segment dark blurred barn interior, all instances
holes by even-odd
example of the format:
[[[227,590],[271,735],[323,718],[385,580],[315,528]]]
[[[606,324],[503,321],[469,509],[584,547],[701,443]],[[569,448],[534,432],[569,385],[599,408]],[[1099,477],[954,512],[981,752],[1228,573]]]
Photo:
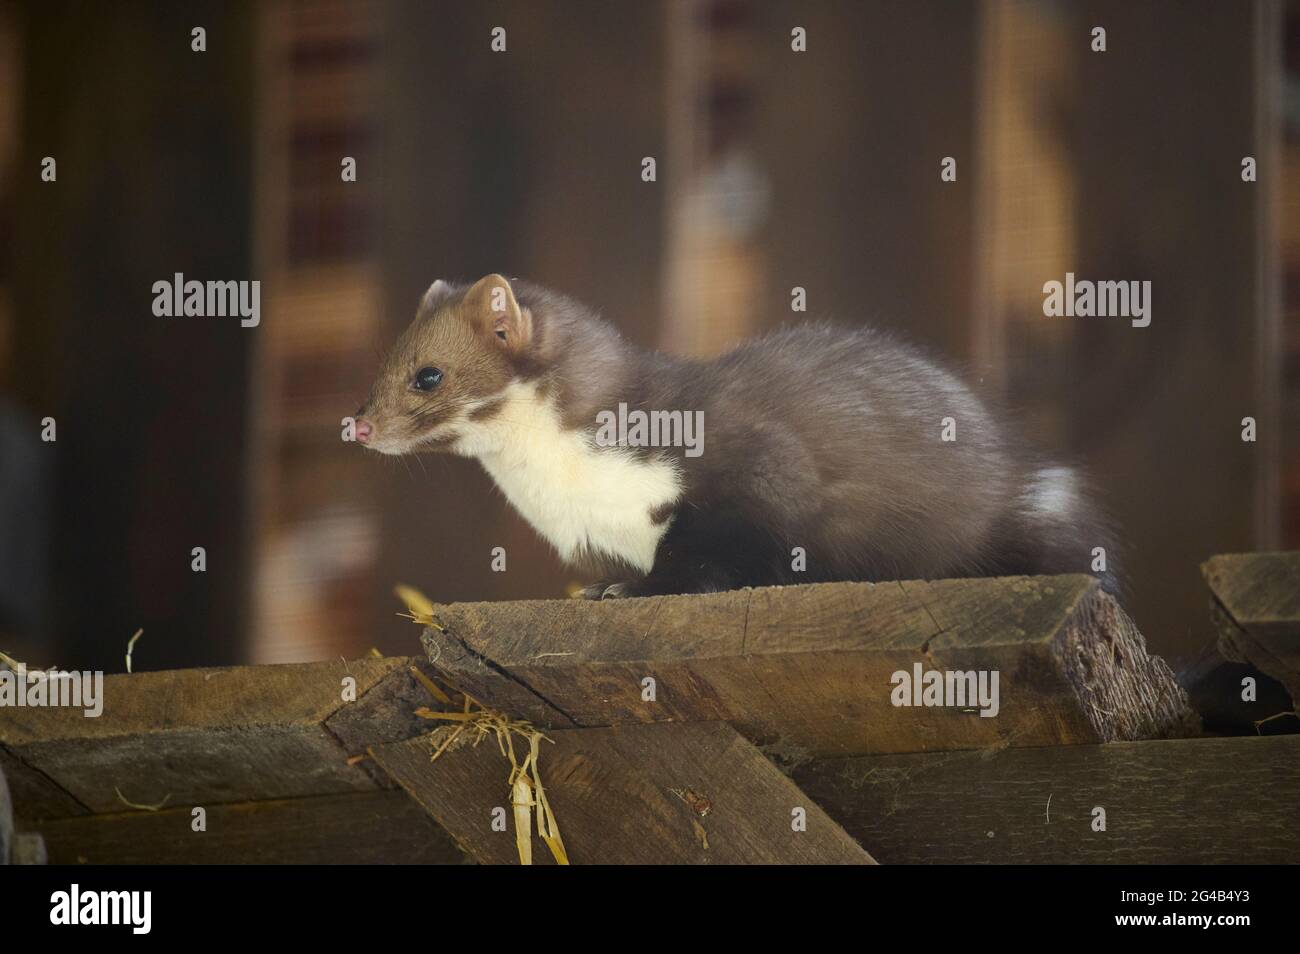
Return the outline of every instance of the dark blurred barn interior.
[[[502,271],[557,287],[596,306],[635,341],[684,353],[713,354],[750,335],[792,321],[790,289],[807,288],[809,316],[891,326],[965,369],[987,392],[1007,396],[1040,443],[1087,468],[1123,533],[1129,609],[1155,651],[1186,667],[1214,641],[1199,564],[1213,553],[1300,547],[1300,2],[770,2],[755,0],[209,3],[10,3],[0,8],[0,648],[35,664],[120,670],[127,639],[141,627],[137,669],[412,652],[416,633],[390,592],[402,580],[443,601],[562,596],[571,576],[470,462],[439,457],[384,461],[340,440],[341,420],[360,404],[380,356],[431,281]],[[1153,324],[1044,318],[1041,285],[1066,274],[1153,282]],[[262,324],[154,317],[151,284],[174,275],[262,281]],[[791,51],[792,27],[807,28],[808,52]],[[1106,27],[1107,52],[1090,50],[1090,30]],[[1241,181],[1244,156],[1258,159],[1258,181]],[[942,158],[956,158],[957,181],[940,181]],[[43,157],[57,158],[57,181],[41,181]],[[1242,418],[1257,419],[1258,440],[1242,442]],[[507,549],[508,571],[492,572],[494,546]],[[341,181],[342,158],[356,159],[357,182]],[[489,48],[493,27],[506,28],[507,51]],[[641,180],[645,156],[657,158],[658,181]],[[206,29],[206,52],[191,50],[193,27]],[[206,549],[206,572],[191,570],[193,547]],[[41,441],[44,419],[53,418],[58,440]]]

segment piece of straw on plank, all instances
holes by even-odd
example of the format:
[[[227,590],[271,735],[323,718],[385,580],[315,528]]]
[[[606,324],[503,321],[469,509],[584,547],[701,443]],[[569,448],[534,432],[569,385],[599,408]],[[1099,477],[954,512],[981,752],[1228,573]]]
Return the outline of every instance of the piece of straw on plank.
[[[161,809],[169,802],[172,797],[170,793],[160,802],[152,805],[136,803],[129,800],[121,793],[120,788],[115,786],[115,791],[120,801],[125,805],[131,808],[144,811],[155,812]]]
[[[133,649],[136,642],[144,633],[140,627],[130,639],[128,643],[125,658],[126,672],[132,673],[132,669]]]

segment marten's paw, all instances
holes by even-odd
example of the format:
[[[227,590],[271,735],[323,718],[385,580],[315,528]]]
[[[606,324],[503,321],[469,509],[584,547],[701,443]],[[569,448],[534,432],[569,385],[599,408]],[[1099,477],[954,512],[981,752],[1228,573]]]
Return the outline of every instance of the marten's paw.
[[[598,600],[620,598],[633,595],[631,591],[632,584],[625,582],[600,581],[582,588],[575,594],[575,598],[590,600]]]

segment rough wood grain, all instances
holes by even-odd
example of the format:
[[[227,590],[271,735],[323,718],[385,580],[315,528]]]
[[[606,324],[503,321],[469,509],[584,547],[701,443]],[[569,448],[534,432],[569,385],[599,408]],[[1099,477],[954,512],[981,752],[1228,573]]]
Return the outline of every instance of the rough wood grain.
[[[32,818],[74,813],[78,804],[98,813],[124,810],[123,798],[137,804],[204,805],[373,789],[377,784],[363,767],[348,763],[348,757],[363,750],[358,736],[395,737],[397,710],[368,695],[392,678],[394,686],[406,687],[412,660],[371,658],[356,661],[169,671],[105,676],[103,713],[94,719],[72,708],[0,708],[0,743],[29,769],[27,784],[51,783],[70,797],[59,804],[57,795],[29,812]],[[326,725],[333,715],[355,748],[352,752]],[[344,702],[344,678],[355,679],[356,701]],[[26,797],[22,813],[27,816],[32,797]],[[355,706],[358,710],[344,718],[340,714]]]
[[[872,863],[869,855],[751,744],[724,723],[668,723],[552,732],[553,744],[542,744],[541,777],[572,863],[707,864],[766,863]],[[492,831],[492,809],[503,808],[509,816],[508,764],[493,741],[451,749],[432,762],[429,739],[417,739],[375,748],[374,757],[478,862],[518,864],[513,830]],[[551,863],[551,855],[539,839],[534,839],[534,863]],[[792,811],[806,812],[806,831],[792,830]]]
[[[9,865],[29,865],[46,863],[46,848],[43,840],[39,834],[19,830],[16,824],[13,802],[4,772],[0,770],[0,866]]]
[[[1295,705],[1300,705],[1300,551],[1287,552],[1235,554],[1215,556],[1202,565],[1202,572],[1214,596],[1213,614],[1220,636],[1220,649],[1229,659],[1250,663],[1286,686]]]
[[[52,864],[439,864],[464,862],[465,856],[423,810],[401,791],[373,791],[340,795],[220,805],[207,809],[207,831],[194,832],[189,807],[168,808],[157,812],[125,812],[45,822],[40,826]]]
[[[447,680],[495,707],[552,727],[705,720],[725,720],[775,758],[793,763],[807,757],[1014,745],[1052,745],[1189,734],[1197,729],[1184,695],[1164,661],[1147,655],[1142,637],[1118,605],[1088,576],[889,583],[834,583],[604,602],[538,601],[442,605],[435,609],[443,630],[426,629],[424,639],[430,662]],[[1000,714],[994,719],[956,708],[894,707],[891,676],[917,663],[929,670],[997,670],[1000,678]],[[654,701],[644,699],[645,679],[654,679]]]
[[[40,772],[27,766],[0,746],[0,772],[7,778],[15,817],[29,821],[86,814],[88,810],[67,792],[55,784]]]
[[[1300,827],[1296,823],[1300,792],[1300,736],[1172,740],[978,752],[926,753],[823,760],[797,769],[794,779],[882,863],[1093,863],[1192,864],[1300,862]],[[1094,807],[1106,809],[1106,831],[1092,831]]]
[[[431,669],[423,659],[407,656],[400,661],[405,664],[392,670],[354,702],[341,707],[325,720],[325,726],[341,745],[349,757],[364,757],[357,764],[368,772],[380,787],[392,787],[394,783],[388,775],[376,766],[367,754],[368,746],[399,741],[429,732],[429,722],[415,714],[421,707],[442,708],[439,702],[416,673],[420,673],[427,678]]]

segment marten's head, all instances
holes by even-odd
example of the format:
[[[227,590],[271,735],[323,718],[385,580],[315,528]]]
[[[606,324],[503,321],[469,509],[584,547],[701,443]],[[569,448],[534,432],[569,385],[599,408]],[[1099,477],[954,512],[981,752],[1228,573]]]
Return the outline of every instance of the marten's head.
[[[533,316],[529,308],[520,306],[509,281],[499,274],[490,274],[468,287],[437,281],[426,291],[413,322],[394,345],[356,418],[356,440],[374,451],[394,455],[452,448],[468,424],[493,412],[508,384],[530,370],[529,352],[533,337]]]

